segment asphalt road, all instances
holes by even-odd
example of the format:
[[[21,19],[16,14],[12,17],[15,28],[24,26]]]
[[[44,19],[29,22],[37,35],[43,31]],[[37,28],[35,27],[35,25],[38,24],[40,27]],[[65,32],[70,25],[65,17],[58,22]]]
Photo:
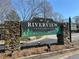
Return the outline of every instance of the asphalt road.
[[[74,55],[67,58],[65,59],[79,59],[79,54],[75,55]]]
[[[75,50],[77,51],[74,51],[70,52],[72,51],[68,52],[61,54],[61,53],[54,56],[50,55],[45,57],[40,58],[42,57],[37,58],[40,59],[79,59],[79,52],[78,54],[79,50]]]
[[[5,46],[4,45],[0,45],[0,51],[3,50],[4,50]]]
[[[79,33],[72,33],[72,39],[73,43],[74,41],[78,41],[79,39]]]
[[[49,38],[42,40],[33,42],[22,44],[20,45],[25,48],[28,47],[34,46],[38,45],[38,42],[40,42],[40,45],[48,44],[57,43],[57,41],[56,36],[54,37],[49,39]],[[72,41],[76,41],[79,40],[79,33],[73,33],[72,36]],[[4,49],[4,45],[0,45],[0,50]]]
[[[35,41],[35,42],[26,43],[21,46],[35,46],[38,45],[38,42],[40,42],[40,45],[44,45],[44,44],[53,44],[53,43],[57,43],[57,39],[56,36],[53,36],[53,37],[49,36],[49,38],[43,40],[40,40],[40,41]],[[72,40],[74,42],[74,41],[78,41],[79,40],[79,33],[72,33]],[[51,37],[51,38],[50,37]]]
[[[34,46],[39,45],[40,42],[40,45],[48,44],[57,43],[57,39],[45,39],[43,40],[38,41],[34,42],[28,43],[23,44],[23,46]]]

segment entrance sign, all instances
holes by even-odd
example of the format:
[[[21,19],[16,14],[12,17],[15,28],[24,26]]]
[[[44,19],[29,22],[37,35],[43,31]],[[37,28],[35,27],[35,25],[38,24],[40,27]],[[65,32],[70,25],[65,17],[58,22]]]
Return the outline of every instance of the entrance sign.
[[[25,21],[21,22],[22,36],[31,36],[44,35],[56,34],[56,30],[55,29],[57,25],[58,24],[51,19],[46,19],[46,20],[43,18],[33,18],[33,19],[29,21]]]

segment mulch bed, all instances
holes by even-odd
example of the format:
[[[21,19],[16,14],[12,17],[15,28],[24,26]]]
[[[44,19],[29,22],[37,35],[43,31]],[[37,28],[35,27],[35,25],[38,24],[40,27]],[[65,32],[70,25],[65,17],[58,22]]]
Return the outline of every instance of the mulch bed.
[[[42,46],[44,47],[39,47],[35,48],[34,46],[34,48],[24,49],[19,51],[15,51],[11,54],[13,55],[11,56],[6,53],[0,53],[0,59],[16,59],[20,57],[28,56],[32,55],[39,54],[43,53],[50,52],[49,50],[48,52],[48,50],[47,46]],[[51,47],[51,52],[55,51],[61,50],[64,49],[71,48],[71,46],[65,45],[52,45]]]

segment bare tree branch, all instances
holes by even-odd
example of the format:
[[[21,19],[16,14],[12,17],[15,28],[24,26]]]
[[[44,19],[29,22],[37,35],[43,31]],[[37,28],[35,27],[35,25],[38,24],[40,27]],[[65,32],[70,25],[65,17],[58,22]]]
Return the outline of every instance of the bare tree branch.
[[[46,6],[45,6],[44,5],[44,0],[17,0],[19,1],[19,3],[15,2],[14,5],[15,3],[17,7],[18,5],[18,10],[20,13],[23,20],[27,20],[26,19],[28,20],[33,18],[34,17],[40,17],[40,14],[43,18],[44,12],[45,11],[46,17],[46,18],[51,17],[52,17],[52,8],[50,4],[47,0],[45,0],[46,1],[46,5],[45,3]],[[45,9],[44,11],[44,7],[46,8]],[[20,6],[19,7],[19,5],[20,5]]]
[[[0,21],[3,22],[4,21],[6,16],[12,9],[10,1],[12,0],[0,0]]]

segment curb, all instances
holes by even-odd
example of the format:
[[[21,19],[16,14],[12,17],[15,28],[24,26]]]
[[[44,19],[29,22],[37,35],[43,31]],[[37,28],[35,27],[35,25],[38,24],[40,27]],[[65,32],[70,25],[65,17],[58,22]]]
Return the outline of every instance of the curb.
[[[76,48],[66,49],[65,49],[57,51],[46,53],[45,53],[34,55],[29,56],[25,57],[17,58],[20,59],[40,59],[46,57],[44,58],[57,55],[66,53],[72,51],[79,50],[79,47]]]

